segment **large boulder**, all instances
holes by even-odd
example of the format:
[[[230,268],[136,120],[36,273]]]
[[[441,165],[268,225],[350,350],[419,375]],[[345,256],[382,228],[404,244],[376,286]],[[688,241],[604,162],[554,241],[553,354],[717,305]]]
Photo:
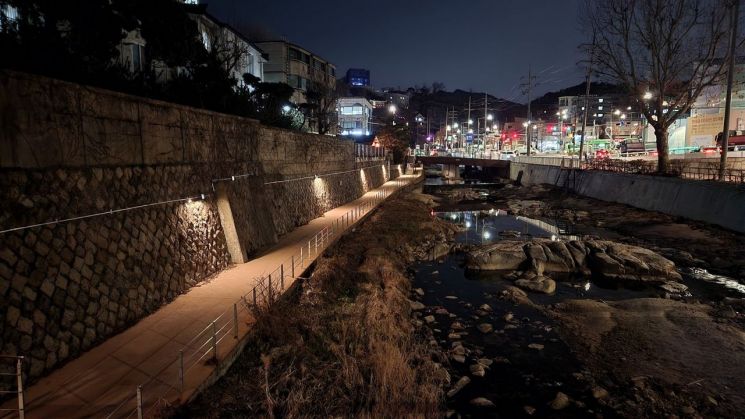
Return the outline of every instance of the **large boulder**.
[[[552,293],[556,284],[544,274],[577,274],[599,278],[603,280],[625,282],[638,282],[652,284],[663,284],[669,281],[680,281],[681,277],[675,268],[675,263],[650,250],[641,247],[601,240],[572,241],[566,242],[543,239],[536,239],[531,241],[505,240],[470,251],[467,258],[467,268],[475,270],[519,270],[528,271],[520,276],[516,285],[532,291]]]
[[[468,269],[477,270],[518,270],[528,261],[528,257],[523,249],[524,242],[512,240],[504,240],[493,244],[475,249],[468,254],[466,265]]]
[[[658,284],[662,284],[668,281],[680,281],[681,277],[675,268],[675,263],[650,250],[641,247],[606,241],[593,241],[587,244],[592,249],[588,257],[588,266],[594,275],[607,280],[640,282]]]

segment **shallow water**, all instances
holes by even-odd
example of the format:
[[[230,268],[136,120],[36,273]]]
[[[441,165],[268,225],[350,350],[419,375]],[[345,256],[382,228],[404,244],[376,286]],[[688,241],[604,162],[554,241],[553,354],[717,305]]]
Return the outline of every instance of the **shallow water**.
[[[443,260],[419,263],[411,267],[415,270],[414,287],[426,291],[421,301],[427,306],[426,313],[435,316],[436,322],[430,326],[435,330],[435,337],[443,350],[449,350],[454,339],[475,351],[463,365],[451,360],[452,383],[465,374],[473,380],[449,402],[449,407],[469,418],[496,414],[504,417],[590,417],[600,412],[607,417],[614,415],[595,400],[587,383],[572,374],[580,372],[580,364],[555,332],[553,321],[536,309],[497,298],[501,291],[513,283],[498,272],[469,272],[464,269],[464,254],[450,254]],[[528,240],[535,237],[562,240],[577,239],[571,226],[561,226],[549,221],[509,215],[504,211],[494,208],[490,210],[438,212],[436,216],[460,226],[463,231],[456,236],[456,242],[467,244],[486,244],[507,238]],[[609,301],[649,297],[665,297],[665,291],[651,287],[632,289],[597,282],[587,278],[557,280],[557,291],[551,295],[531,293],[530,300],[543,306],[569,299],[585,298]],[[689,293],[674,297],[688,299],[717,300],[727,296],[744,296],[745,287],[732,279],[711,274],[702,270],[683,269],[683,281],[689,288]],[[509,362],[494,362],[482,378],[473,376],[468,369],[478,358],[505,359]],[[561,411],[554,411],[547,405],[558,391],[562,391],[578,402]],[[493,408],[473,407],[468,402],[477,397],[485,397],[496,404]],[[460,339],[449,336],[454,321],[466,325],[465,332]],[[496,332],[483,334],[475,327],[481,323],[490,323]],[[436,308],[446,308],[450,314],[435,314]],[[525,412],[526,405],[537,409],[532,416]],[[478,308],[487,303],[493,311],[485,312]],[[542,350],[530,348],[530,344],[544,345]],[[511,321],[504,320],[508,312],[514,316]]]

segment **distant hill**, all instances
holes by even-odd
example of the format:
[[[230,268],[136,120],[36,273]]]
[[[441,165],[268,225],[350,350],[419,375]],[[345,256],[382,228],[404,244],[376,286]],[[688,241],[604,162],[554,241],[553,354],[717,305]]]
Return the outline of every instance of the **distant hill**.
[[[414,91],[410,101],[410,108],[426,116],[427,112],[434,121],[444,121],[446,109],[454,110],[459,113],[459,119],[466,119],[468,105],[470,96],[472,115],[479,115],[483,114],[485,93],[481,92],[468,91],[457,89],[453,91],[419,92]],[[499,98],[492,95],[487,95],[489,112],[493,114],[500,121],[511,120],[513,116],[524,113],[525,105]]]
[[[562,96],[582,96],[585,94],[586,84],[583,82],[573,86],[554,92],[549,92],[531,102],[534,105],[556,105],[558,102],[558,98]],[[622,94],[624,93],[623,88],[614,84],[602,82],[593,82],[591,85],[591,95]]]

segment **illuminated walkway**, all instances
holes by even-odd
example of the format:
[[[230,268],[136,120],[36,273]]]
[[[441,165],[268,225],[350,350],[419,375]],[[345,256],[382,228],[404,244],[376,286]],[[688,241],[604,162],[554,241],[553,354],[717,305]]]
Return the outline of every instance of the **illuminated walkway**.
[[[320,231],[331,227],[337,219],[352,210],[367,206],[360,212],[362,216],[374,209],[373,203],[417,179],[415,175],[405,175],[368,192],[359,199],[329,211],[320,217],[286,235],[262,256],[224,271],[208,282],[193,288],[128,329],[102,343],[25,390],[25,412],[27,418],[118,417],[137,417],[137,389],[140,385],[144,416],[152,416],[165,404],[188,399],[197,389],[214,381],[216,366],[223,370],[237,354],[244,343],[252,321],[248,310],[240,310],[235,323],[232,319],[234,303],[251,289],[258,278],[270,272],[294,254]],[[212,361],[213,347],[209,338],[194,339],[196,335],[211,336],[210,323],[222,313],[229,324],[237,324],[237,331],[230,329],[228,335],[216,344],[217,362]],[[186,374],[181,382],[179,350],[184,350],[184,362]],[[210,355],[203,359],[187,359],[190,353],[205,353]],[[18,405],[14,399],[3,404],[2,408],[13,408]],[[288,277],[285,281],[285,288],[289,287],[293,279]],[[17,413],[4,412],[6,417],[17,417]],[[318,256],[311,255],[311,262]]]

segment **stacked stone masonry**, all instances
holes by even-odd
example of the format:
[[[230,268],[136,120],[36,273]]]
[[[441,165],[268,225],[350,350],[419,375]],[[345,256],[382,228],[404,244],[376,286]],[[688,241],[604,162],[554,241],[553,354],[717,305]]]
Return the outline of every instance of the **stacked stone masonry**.
[[[355,163],[354,144],[334,138],[265,127],[254,121],[29,75],[0,71],[0,218],[0,230],[94,214],[100,215],[0,234],[0,352],[27,356],[25,373],[31,382],[132,324],[200,282],[226,268],[231,261],[217,201],[220,191],[226,191],[240,244],[247,257],[276,242],[280,236],[400,174],[381,163]],[[319,174],[319,179],[292,180]]]

